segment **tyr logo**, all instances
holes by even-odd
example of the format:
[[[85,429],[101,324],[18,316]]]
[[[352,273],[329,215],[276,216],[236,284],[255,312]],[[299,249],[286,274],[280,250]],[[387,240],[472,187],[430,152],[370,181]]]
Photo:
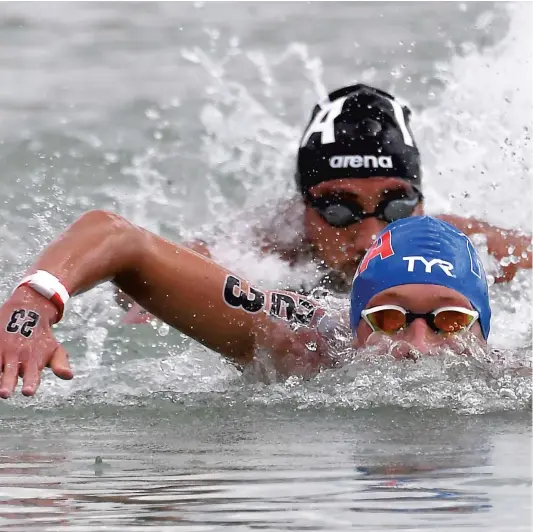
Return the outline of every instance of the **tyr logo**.
[[[431,273],[433,266],[438,265],[447,276],[452,277],[456,277],[452,272],[453,266],[450,262],[440,259],[432,259],[428,261],[424,257],[418,256],[410,256],[408,257],[403,257],[403,261],[408,261],[408,272],[413,272],[415,267],[415,262],[421,262],[424,264],[426,273]]]

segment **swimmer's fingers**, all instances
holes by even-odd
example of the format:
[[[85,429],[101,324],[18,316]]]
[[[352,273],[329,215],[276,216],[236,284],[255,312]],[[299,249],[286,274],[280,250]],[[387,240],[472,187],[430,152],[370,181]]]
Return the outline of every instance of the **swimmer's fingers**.
[[[6,399],[12,395],[17,385],[19,375],[23,380],[22,394],[26,395],[34,395],[40,381],[41,357],[32,356],[32,352],[27,344],[19,343],[12,347],[9,352],[4,355],[2,368],[3,372],[0,387],[0,397]]]
[[[18,360],[11,356],[2,356],[1,365],[1,372],[2,372],[0,384],[0,398],[6,399],[11,396],[18,382],[19,368]]]
[[[39,387],[41,371],[50,364],[55,374],[63,378],[70,378],[72,374],[69,364],[52,331],[51,326],[57,319],[58,309],[39,294],[27,287],[21,287],[14,292],[7,302],[0,306],[0,370],[1,374],[0,383],[0,397],[5,399],[11,396],[18,383],[18,377],[23,378],[22,393],[28,396],[34,395]]]
[[[48,328],[35,331],[29,339],[8,336],[3,346],[0,355],[0,398],[5,399],[11,397],[17,385],[19,376],[22,380],[22,394],[26,396],[33,396],[37,392],[41,378],[41,373],[45,366],[49,366],[57,377],[64,379],[71,379],[73,375],[65,349],[59,345]]]
[[[65,349],[54,340],[46,345],[46,349],[43,350],[44,355],[40,356],[30,353],[20,365],[19,373],[23,380],[22,394],[26,396],[34,396],[40,384],[41,377],[41,373],[45,366],[50,367],[57,377],[67,380],[72,379],[73,375],[68,359],[68,355]]]
[[[54,351],[51,358],[47,364],[52,370],[55,375],[60,378],[64,380],[69,380],[73,378],[73,372],[71,368],[69,360],[69,356],[66,350],[59,344]]]
[[[26,396],[33,396],[36,392],[40,383],[40,377],[43,364],[39,358],[30,356],[20,363],[19,372],[20,376],[23,380],[23,385],[21,391],[22,394]]]

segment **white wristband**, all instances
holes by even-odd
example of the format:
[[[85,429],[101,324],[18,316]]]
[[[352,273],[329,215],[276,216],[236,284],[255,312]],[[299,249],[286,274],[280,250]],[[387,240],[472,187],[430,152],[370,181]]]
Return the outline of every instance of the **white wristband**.
[[[34,273],[29,275],[21,280],[19,284],[16,286],[15,290],[22,286],[28,286],[52,302],[58,308],[58,322],[60,321],[63,315],[65,305],[70,297],[69,293],[62,283],[53,275],[46,271],[42,270],[39,270]]]

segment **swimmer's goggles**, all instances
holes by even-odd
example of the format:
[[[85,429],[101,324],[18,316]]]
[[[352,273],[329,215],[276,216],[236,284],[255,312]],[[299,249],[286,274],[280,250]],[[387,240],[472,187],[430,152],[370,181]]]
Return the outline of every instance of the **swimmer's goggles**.
[[[480,316],[477,311],[461,307],[442,307],[430,313],[424,314],[417,314],[395,305],[382,305],[361,311],[361,316],[374,332],[378,331],[388,334],[394,334],[408,327],[415,319],[419,318],[424,319],[429,327],[435,332],[448,334],[468,331]]]
[[[329,194],[316,198],[307,192],[306,198],[307,202],[311,205],[328,224],[334,227],[343,228],[359,222],[366,218],[375,217],[388,223],[392,222],[399,219],[410,217],[418,204],[424,198],[421,194],[413,190],[402,189],[387,192],[385,197],[377,206],[374,212],[367,213],[360,204],[356,201],[340,194]]]

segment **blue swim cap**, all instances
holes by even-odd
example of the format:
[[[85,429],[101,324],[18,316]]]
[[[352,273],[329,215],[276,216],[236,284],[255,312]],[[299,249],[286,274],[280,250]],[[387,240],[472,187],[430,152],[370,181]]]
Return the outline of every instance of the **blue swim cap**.
[[[466,297],[479,314],[479,320],[484,338],[489,337],[491,313],[486,275],[480,259],[472,243],[467,236],[448,223],[429,216],[417,216],[402,219],[389,224],[380,234],[359,265],[352,284],[350,317],[352,331],[355,331],[361,318],[361,312],[375,295],[392,287],[409,284],[433,284],[447,287],[456,291]]]

